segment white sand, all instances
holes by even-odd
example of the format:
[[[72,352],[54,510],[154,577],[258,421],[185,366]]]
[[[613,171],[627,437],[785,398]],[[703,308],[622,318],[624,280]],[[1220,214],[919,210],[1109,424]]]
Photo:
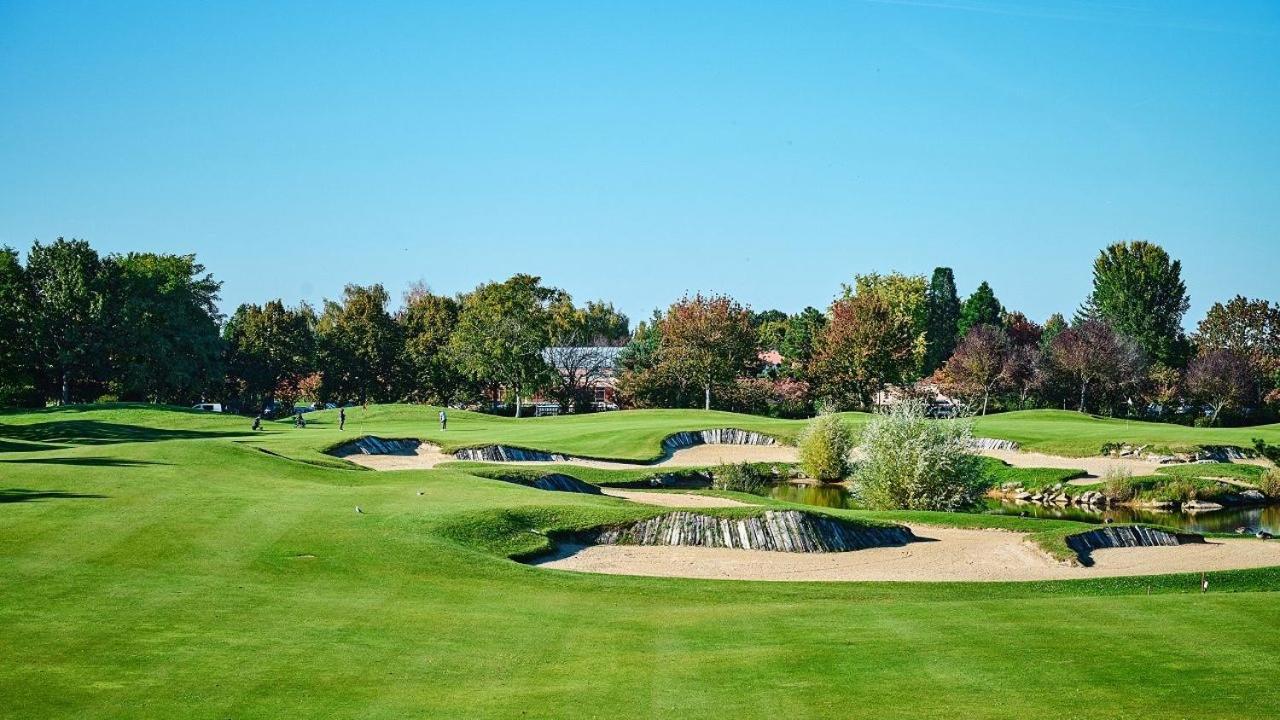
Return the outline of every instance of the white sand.
[[[688,508],[739,507],[751,506],[750,504],[727,498],[689,493],[641,491],[613,488],[602,488],[603,494],[639,503],[665,507]]]
[[[339,456],[348,461],[375,470],[387,471],[394,470],[429,469],[446,462],[453,462],[458,460],[455,456],[441,452],[438,446],[426,443],[421,443],[414,454],[384,454],[370,455],[357,452]]]
[[[1160,463],[1130,458],[1117,458],[1100,456],[1073,458],[1030,452],[1003,450],[984,450],[979,454],[1001,460],[1015,467],[1023,467],[1077,469],[1083,470],[1093,476],[1104,477],[1110,469],[1128,472],[1134,476],[1152,475],[1158,468],[1163,467]]]
[[[507,462],[503,465],[546,467],[569,465],[605,469],[640,469],[652,467],[693,467],[712,466],[723,463],[750,462],[796,462],[797,449],[791,446],[779,445],[718,445],[706,444],[680,449],[659,461],[650,464],[571,458],[567,460]],[[358,452],[343,456],[346,460],[376,470],[431,469],[442,463],[458,461],[453,455],[444,453],[436,446],[421,442],[415,454],[366,455]]]
[[[1222,570],[1280,565],[1280,542],[1234,539],[1168,547],[1126,548],[1093,551],[1093,567],[1080,567],[1058,562],[1024,539],[1023,534],[992,530],[955,529],[912,525],[913,533],[925,540],[900,547],[877,548],[841,553],[793,553],[677,546],[586,546],[564,556],[538,563],[542,567],[585,572],[647,576],[778,581],[1018,581],[1072,579]]]

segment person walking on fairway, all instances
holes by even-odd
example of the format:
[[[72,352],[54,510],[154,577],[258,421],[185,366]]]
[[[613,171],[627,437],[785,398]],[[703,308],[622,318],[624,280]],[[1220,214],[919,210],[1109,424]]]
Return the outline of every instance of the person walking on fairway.
[[[345,408],[340,408],[339,419],[339,428],[342,432],[345,428],[345,422],[346,418],[345,413]]]
[[[443,408],[439,414],[439,419],[442,432],[447,429],[447,416],[446,412]]]

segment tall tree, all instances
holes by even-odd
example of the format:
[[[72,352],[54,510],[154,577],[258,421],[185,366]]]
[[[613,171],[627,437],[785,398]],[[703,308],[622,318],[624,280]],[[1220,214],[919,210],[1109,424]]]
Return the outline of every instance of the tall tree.
[[[616,388],[620,396],[620,403],[628,407],[677,407],[683,405],[683,387],[678,380],[667,376],[659,361],[661,339],[659,330],[663,317],[661,311],[655,310],[649,320],[638,323],[630,341],[622,350],[617,358],[618,374]]]
[[[1114,243],[1100,253],[1093,266],[1094,286],[1086,305],[1101,318],[1109,322],[1117,331],[1135,340],[1148,357],[1167,365],[1180,367],[1184,363],[1187,349],[1182,326],[1183,317],[1189,306],[1189,301],[1181,273],[1181,261],[1173,260],[1160,246],[1144,241]]]
[[[1195,344],[1201,349],[1227,349],[1242,355],[1248,359],[1261,383],[1263,397],[1269,402],[1280,402],[1280,314],[1280,304],[1237,296],[1226,303],[1215,303],[1198,325],[1194,337]]]
[[[1078,410],[1085,413],[1087,395],[1090,388],[1103,395],[1137,385],[1144,375],[1145,363],[1141,350],[1133,340],[1116,332],[1108,323],[1098,320],[1086,320],[1065,330],[1056,336],[1048,348],[1050,359],[1057,370],[1074,381],[1079,390]]]
[[[967,334],[970,328],[983,324],[996,326],[1000,325],[1004,311],[1002,306],[988,283],[984,280],[974,292],[965,301],[961,309],[959,321],[957,327],[958,335],[962,337]]]
[[[53,391],[63,404],[71,402],[73,390],[101,382],[106,376],[106,341],[109,333],[105,320],[105,280],[102,261],[87,241],[59,238],[47,246],[36,241],[28,254],[27,270],[35,299],[33,316],[38,358],[46,376],[55,387]]]
[[[365,286],[350,284],[345,287],[341,302],[328,301],[316,325],[320,365],[325,395],[342,399],[382,402],[394,399],[397,363],[403,346],[399,327],[387,311],[389,295],[381,284]]]
[[[1211,424],[1216,424],[1222,409],[1229,407],[1241,407],[1257,399],[1258,380],[1253,366],[1248,357],[1234,350],[1222,348],[1205,349],[1188,364],[1185,382],[1187,389],[1194,395],[1208,403],[1212,408]]]
[[[853,291],[860,295],[875,295],[882,299],[894,314],[911,329],[914,337],[911,364],[901,372],[901,380],[913,380],[922,374],[925,363],[927,347],[927,300],[928,288],[924,276],[916,275],[910,276],[896,272],[885,275],[874,273],[856,276]],[[849,298],[852,289],[845,285],[844,296]]]
[[[25,269],[20,262],[16,251],[8,247],[0,247],[0,397],[16,392],[33,381],[33,340],[31,323],[33,311],[32,289]]]
[[[807,307],[799,313],[790,317],[778,349],[786,361],[788,374],[803,377],[807,372],[807,368],[812,359],[815,343],[826,324],[826,317],[819,309]]]
[[[542,286],[540,277],[521,274],[500,283],[485,283],[464,298],[457,326],[449,343],[465,372],[478,381],[501,386],[514,395],[517,417],[522,416],[523,396],[546,386],[551,380],[551,372],[542,354],[550,341],[551,305],[561,297],[562,291]]]
[[[909,319],[898,313],[878,294],[868,293],[839,298],[831,307],[828,321],[815,347],[812,375],[822,398],[832,407],[866,406],[870,404],[874,395],[887,384],[901,382],[914,366],[918,336]]]
[[[628,337],[629,318],[614,309],[611,304],[600,301],[589,302],[583,307],[576,307],[566,293],[552,303],[550,323],[550,344],[542,356],[556,374],[551,389],[562,410],[580,412],[591,407],[596,386],[616,372],[617,346],[619,340]]]
[[[1040,345],[1042,349],[1047,349],[1054,339],[1069,326],[1061,313],[1053,313],[1045,322],[1041,335]]]
[[[1002,320],[1002,326],[1012,345],[1022,347],[1039,347],[1043,341],[1044,328],[1028,318],[1020,311],[1010,311],[1005,314]]]
[[[625,345],[631,337],[630,321],[627,315],[617,310],[612,303],[601,300],[587,302],[577,310],[576,326],[571,325],[576,341],[586,345],[615,347]]]
[[[961,307],[957,293],[952,269],[948,267],[939,267],[934,269],[927,292],[925,305],[926,349],[924,368],[924,373],[930,373],[940,367],[950,357],[956,346]]]
[[[105,265],[110,291],[112,384],[120,397],[174,403],[201,399],[220,382],[223,376],[221,339],[219,335],[218,292],[221,286],[192,255],[165,255],[149,253],[130,253],[109,257]]]
[[[460,303],[452,297],[433,294],[424,286],[415,286],[406,293],[403,308],[397,316],[404,342],[402,363],[404,395],[417,400],[448,405],[468,386],[467,378],[450,350],[450,339],[459,319]]]
[[[660,340],[659,361],[669,374],[703,389],[704,409],[711,409],[713,387],[731,383],[752,363],[756,361],[758,349],[756,335],[752,327],[750,310],[727,296],[702,296],[684,297],[672,305],[663,318],[659,330]]]
[[[292,397],[277,398],[277,392],[282,389],[297,388],[303,378],[312,374],[316,367],[316,316],[311,307],[304,303],[295,308],[287,308],[279,298],[261,305],[241,304],[223,328],[228,391],[236,397],[244,410],[260,410],[278,401],[292,401]]]
[[[995,326],[983,324],[971,328],[957,346],[954,352],[943,367],[942,376],[948,380],[943,387],[949,393],[971,398],[981,397],[981,414],[986,415],[991,393],[1008,377],[1008,364],[1012,346],[1009,338],[1003,330]]]

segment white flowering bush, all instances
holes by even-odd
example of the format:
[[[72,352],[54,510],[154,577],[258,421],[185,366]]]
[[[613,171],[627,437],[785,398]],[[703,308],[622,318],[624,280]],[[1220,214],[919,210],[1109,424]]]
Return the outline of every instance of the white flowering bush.
[[[986,485],[980,459],[971,452],[972,426],[968,419],[932,420],[926,417],[926,404],[922,401],[905,401],[873,416],[861,434],[860,446],[865,458],[858,466],[855,475],[856,490],[862,502],[872,508],[951,511],[971,506],[981,497]]]

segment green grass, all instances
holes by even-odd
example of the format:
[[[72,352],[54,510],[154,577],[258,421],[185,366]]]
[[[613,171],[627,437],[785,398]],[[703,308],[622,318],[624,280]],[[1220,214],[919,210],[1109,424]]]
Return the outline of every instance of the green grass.
[[[1015,467],[995,458],[981,457],[984,472],[991,481],[991,485],[997,487],[1006,483],[1016,483],[1031,491],[1087,476],[1086,471],[1077,469]]]
[[[1162,475],[1185,478],[1224,478],[1249,483],[1255,483],[1264,474],[1265,468],[1256,465],[1233,463],[1195,463],[1197,464],[1173,465],[1159,468],[1156,472]]]
[[[1139,716],[1215,718],[1280,716],[1280,697],[1258,682],[1273,672],[1280,636],[1265,629],[1280,625],[1280,568],[1210,574],[1211,593],[1196,593],[1199,575],[1023,583],[754,583],[584,575],[530,568],[505,559],[545,543],[545,533],[617,521],[656,511],[605,497],[544,492],[450,468],[392,473],[359,472],[321,452],[344,439],[324,413],[303,432],[278,423],[251,437],[247,419],[121,406],[0,415],[0,717],[155,718],[653,717],[1100,718]],[[445,440],[451,445],[497,441],[596,456],[652,458],[662,436],[676,429],[729,426],[793,436],[800,424],[717,413],[660,412],[514,421],[454,414],[447,437],[439,436],[430,409],[391,407],[349,412],[348,433]],[[995,525],[1050,536],[1082,527],[1073,523],[974,515],[834,511],[843,517],[874,522]]]
[[[1202,446],[1224,445],[1252,449],[1252,438],[1261,438],[1270,443],[1280,443],[1280,423],[1248,428],[1195,428],[1177,425],[1093,417],[1071,411],[1033,410],[1006,413],[978,418],[975,423],[975,434],[986,437],[1014,440],[1025,450],[1073,457],[1098,456],[1104,443],[1115,442],[1150,445],[1173,450],[1187,450]]]

